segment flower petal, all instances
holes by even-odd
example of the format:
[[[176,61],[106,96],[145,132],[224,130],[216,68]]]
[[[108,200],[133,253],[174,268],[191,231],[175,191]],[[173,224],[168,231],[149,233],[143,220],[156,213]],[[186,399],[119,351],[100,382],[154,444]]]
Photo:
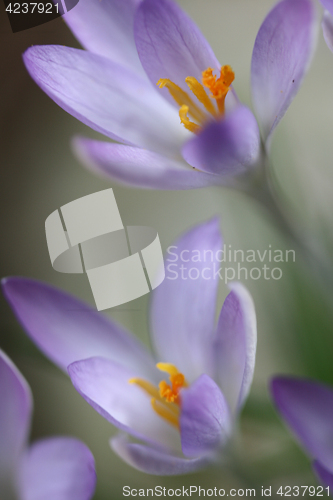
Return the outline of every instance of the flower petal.
[[[202,72],[209,67],[219,70],[220,66],[210,46],[194,22],[171,0],[143,0],[137,10],[134,23],[134,34],[139,57],[144,68],[154,87],[160,78],[165,78],[169,79],[188,93],[189,89],[184,79],[189,76],[195,77],[200,82],[202,78]],[[176,104],[166,88],[159,90],[172,104]]]
[[[224,397],[216,383],[207,375],[203,374],[193,383],[181,392],[181,408],[180,425],[182,449],[185,456],[192,457],[203,455],[209,453],[225,443],[230,432],[231,423],[228,405]]]
[[[205,457],[190,459],[183,458],[145,445],[129,442],[122,435],[114,437],[111,441],[112,449],[127,463],[133,467],[145,473],[161,476],[172,475],[179,475],[194,472],[201,468],[205,467],[209,463],[209,459]]]
[[[9,278],[3,281],[4,292],[17,317],[32,339],[43,352],[47,356],[64,370],[74,361],[94,356],[102,355],[136,369],[138,374],[150,376],[149,375],[156,372],[153,359],[139,342],[121,327],[87,305],[62,291],[40,282],[23,278]]]
[[[134,40],[133,26],[134,20],[134,13],[141,0],[110,0],[106,1],[84,0],[80,0],[78,4],[73,9],[63,16],[66,22],[76,37],[86,49],[94,53],[104,56],[137,72],[144,74],[137,52]]]
[[[251,78],[253,104],[262,128],[264,141],[268,139],[288,108],[299,89],[309,65],[314,49],[317,34],[315,9],[312,0],[282,0],[273,8],[264,21],[258,33],[255,43],[252,57]]]
[[[260,136],[257,123],[251,111],[246,106],[237,106],[234,110],[227,114],[225,118],[219,121],[214,121],[208,125],[196,136],[185,143],[182,149],[183,157],[190,165],[203,171],[219,175],[236,175],[244,172],[258,160],[260,147]]]
[[[313,468],[319,480],[325,487],[329,487],[331,496],[332,496],[333,490],[333,473],[327,470],[319,461],[315,461],[313,464]]]
[[[217,252],[221,250],[222,244],[217,218],[191,229],[186,233],[168,249],[168,255],[165,261],[166,269],[166,277],[163,283],[153,291],[150,317],[154,344],[156,348],[160,361],[172,363],[184,374],[190,382],[194,380],[202,373],[210,374],[211,366],[211,360],[209,355],[210,345],[214,331],[214,322],[218,276],[213,275],[219,268],[217,260]]]
[[[76,153],[85,165],[93,171],[128,185],[144,188],[169,190],[190,189],[204,187],[219,183],[220,179],[213,175],[202,172],[198,172],[183,163],[177,162],[152,152],[138,148],[123,145],[83,139],[75,139],[74,146]]]
[[[333,0],[320,0],[321,3],[325,10],[326,9],[333,17]]]
[[[324,384],[317,382],[288,377],[278,377],[273,379],[271,387],[272,396],[279,411],[284,419],[298,439],[312,457],[319,461],[326,468],[333,472],[333,425],[332,421],[333,409],[333,390]]]
[[[0,485],[8,479],[8,475],[12,476],[13,471],[26,444],[29,431],[32,408],[32,398],[29,386],[26,381],[18,370],[8,357],[0,350],[0,450]]]
[[[168,448],[176,447],[179,442],[179,435],[178,430],[170,425],[157,414],[151,406],[151,397],[140,386],[130,383],[130,379],[138,377],[135,368],[126,368],[105,358],[95,357],[86,360],[75,362],[68,367],[68,371],[75,388],[90,405],[107,420],[120,429],[136,437],[147,441],[155,445],[161,445]]]
[[[91,500],[95,489],[96,478],[94,458],[88,448],[81,442],[73,438],[57,437],[36,442],[27,450],[21,461],[19,475],[20,500]]]
[[[180,125],[178,116],[174,109],[160,96],[152,89],[150,83],[129,70],[103,57],[81,50],[65,47],[64,46],[35,46],[28,49],[23,56],[27,68],[31,76],[42,89],[61,107],[69,113],[93,129],[121,142],[125,142],[150,149],[164,152],[170,156],[178,154],[180,145],[187,135],[185,129]]]
[[[327,45],[329,49],[333,52],[333,18],[331,14],[327,11],[324,14],[322,22],[323,35]],[[332,5],[333,7],[333,3],[332,1]]]
[[[252,382],[255,363],[255,359],[257,339],[257,333],[256,318],[254,306],[252,299],[245,287],[240,283],[235,282],[229,284],[231,291],[225,301],[221,311],[218,323],[216,337],[213,348],[217,373],[217,379],[222,391],[228,402],[232,412],[238,411],[243,404],[248,394]]]

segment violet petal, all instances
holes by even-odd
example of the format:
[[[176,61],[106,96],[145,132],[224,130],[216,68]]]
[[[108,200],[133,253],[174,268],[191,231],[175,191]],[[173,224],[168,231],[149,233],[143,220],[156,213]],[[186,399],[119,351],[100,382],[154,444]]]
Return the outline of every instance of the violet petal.
[[[260,28],[254,46],[252,58],[251,79],[253,102],[257,116],[262,127],[264,141],[268,139],[298,92],[313,55],[317,32],[316,27],[316,18],[314,6],[312,0],[281,0],[269,13]]]
[[[94,493],[96,482],[96,478],[94,458],[88,448],[80,441],[74,438],[62,437],[56,437],[39,441],[33,444],[22,457],[19,473],[19,491],[21,500],[90,500]]]
[[[256,316],[253,301],[249,293],[241,283],[235,282],[229,284],[231,291],[224,303],[220,314],[215,341],[213,345],[213,349],[218,381],[222,391],[228,402],[232,412],[238,411],[244,402],[248,394],[252,382],[255,364],[255,360],[257,337]]]
[[[134,368],[126,368],[105,358],[94,357],[86,360],[75,362],[68,367],[68,371],[75,388],[90,405],[107,420],[120,429],[136,437],[147,441],[153,444],[175,449],[179,443],[179,432],[156,413],[151,406],[151,396],[136,384],[130,382],[130,380],[139,376]]]
[[[160,361],[174,364],[187,378],[190,383],[202,373],[210,374],[211,366],[210,349],[215,327],[214,322],[218,277],[219,262],[217,262],[217,252],[223,247],[217,219],[213,219],[208,222],[197,226],[186,233],[169,248],[165,261],[166,275],[164,282],[153,291],[150,315],[151,329],[154,343]],[[187,269],[182,270],[181,266]]]
[[[210,46],[196,25],[180,8],[173,0],[143,0],[137,10],[134,25],[134,32],[138,53],[142,64],[153,85],[156,86],[159,79],[164,78],[169,79],[188,93],[189,89],[185,81],[186,77],[191,76],[196,78],[200,83],[202,78],[202,72],[209,67],[219,71],[220,66]],[[174,105],[178,107],[166,88],[157,90]]]
[[[23,55],[25,64],[31,76],[47,95],[66,111],[93,129],[115,140],[162,152],[170,156],[178,154],[179,148],[187,134],[184,128],[180,125],[177,113],[167,102],[152,89],[150,83],[124,67],[98,55],[85,51],[66,47],[49,45],[49,46],[31,46]]]
[[[155,373],[155,363],[150,355],[140,343],[119,325],[109,320],[100,313],[73,297],[44,283],[24,278],[8,278],[2,281],[4,292],[17,317],[29,335],[43,353],[64,370],[74,361],[100,355],[108,357],[135,369],[142,376]]]
[[[92,52],[108,58],[119,64],[125,65],[129,68],[139,73],[144,74],[137,52],[134,40],[133,27],[135,11],[141,0],[110,0],[106,1],[86,0],[80,0],[74,8],[63,16],[64,19],[76,37],[81,43],[83,47]]]
[[[273,379],[271,386],[271,393],[278,410],[292,431],[310,455],[321,463],[323,467],[333,471],[333,426],[332,422],[333,408],[333,389],[319,382],[288,377],[277,377]]]
[[[332,496],[333,494],[333,472],[328,470],[318,461],[314,461],[313,466],[314,471],[316,474],[319,480],[325,487],[329,487],[330,491],[330,496]]]
[[[74,146],[77,155],[86,166],[94,172],[102,175],[127,185],[143,188],[167,190],[178,190],[199,188],[221,183],[221,179],[216,176],[202,172],[195,171],[191,167],[180,162],[175,161],[150,151],[134,147],[84,139],[75,139]]]
[[[209,464],[209,458],[205,457],[190,459],[183,458],[142,444],[128,442],[124,436],[117,436],[111,440],[112,449],[127,463],[131,466],[141,471],[149,474],[161,476],[172,475],[179,475],[194,472],[203,467]]]
[[[180,425],[182,449],[185,456],[190,457],[200,456],[209,453],[225,443],[230,432],[231,423],[228,405],[221,391],[214,381],[208,375],[203,374],[187,388],[183,389],[181,393],[181,408]]]
[[[333,17],[333,0],[320,0],[321,3],[325,10],[326,9]]]
[[[184,159],[191,165],[200,170],[221,176],[227,176],[236,175],[244,172],[258,161],[260,146],[260,137],[258,125],[251,111],[246,106],[237,106],[221,120],[213,122],[204,127],[202,131],[184,144],[182,151]]]
[[[29,386],[24,378],[12,362],[1,349],[0,351],[0,484],[7,480],[6,476],[11,475],[27,442],[30,425],[31,414],[32,410],[32,398]]]

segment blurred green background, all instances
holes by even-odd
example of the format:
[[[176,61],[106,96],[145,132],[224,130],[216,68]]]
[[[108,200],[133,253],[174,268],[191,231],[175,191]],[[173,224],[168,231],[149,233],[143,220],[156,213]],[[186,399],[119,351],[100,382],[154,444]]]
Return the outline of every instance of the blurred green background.
[[[1,276],[21,275],[43,280],[74,294],[93,305],[93,300],[86,276],[56,273],[51,267],[46,244],[44,226],[46,217],[61,205],[93,192],[112,187],[125,225],[148,225],[157,229],[165,250],[181,232],[218,213],[226,245],[236,249],[266,250],[270,244],[273,249],[291,248],[291,244],[273,227],[268,217],[253,201],[238,193],[220,188],[173,192],[150,191],[126,188],[109,181],[95,177],[81,166],[71,152],[70,140],[73,135],[102,138],[58,107],[32,82],[23,65],[21,55],[28,46],[38,44],[58,44],[79,47],[62,19],[13,35],[3,6],[0,26],[1,46],[1,214]],[[120,461],[109,448],[108,440],[116,431],[77,394],[66,377],[40,354],[17,323],[10,309],[2,297],[0,344],[17,365],[32,387],[35,404],[32,439],[55,434],[73,434],[86,442],[96,458],[98,479],[96,499],[122,498],[122,487],[144,488],[159,485],[175,488],[181,485],[228,488],[316,484],[309,461],[299,448],[281,422],[270,401],[267,386],[271,375],[279,373],[296,374],[319,379],[333,384],[333,329],[332,300],[297,254],[295,263],[281,265],[283,276],[281,280],[250,280],[245,283],[254,296],[258,317],[258,347],[255,377],[250,397],[243,413],[234,446],[235,459],[231,464],[192,475],[176,478],[153,477],[138,472]],[[332,221],[333,102],[332,97],[333,59],[320,34],[315,59],[301,90],[277,130],[272,147],[272,167],[283,196],[303,231],[309,231],[314,243],[324,247],[330,259],[333,240]],[[241,100],[250,105],[250,62],[255,36],[263,19],[274,2],[270,0],[178,0],[180,4],[200,26],[222,64],[230,64],[236,73],[235,88]],[[146,320],[150,297],[146,296],[105,313],[125,325],[146,343],[150,339]],[[226,287],[220,283],[219,309],[226,294]]]

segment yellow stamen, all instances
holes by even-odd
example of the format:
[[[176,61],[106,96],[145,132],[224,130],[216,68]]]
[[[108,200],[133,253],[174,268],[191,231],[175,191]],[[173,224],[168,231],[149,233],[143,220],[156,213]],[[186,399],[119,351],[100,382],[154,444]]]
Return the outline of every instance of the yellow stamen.
[[[201,122],[205,119],[205,115],[200,109],[193,101],[188,94],[177,85],[168,79],[160,79],[157,83],[160,89],[167,87],[171,95],[175,100],[179,106],[187,105],[188,110],[189,114],[197,121]]]
[[[129,380],[130,385],[131,384],[135,384],[139,386],[140,387],[152,397],[158,399],[159,397],[159,392],[157,388],[154,385],[147,381],[143,379],[137,378],[133,378]]]
[[[179,417],[173,413],[169,411],[169,408],[160,403],[158,400],[152,399],[151,400],[151,405],[155,412],[169,423],[179,428]]]
[[[202,85],[195,77],[191,76],[186,77],[185,81],[191,91],[196,98],[204,107],[207,112],[217,119],[225,114],[225,100],[235,76],[233,71],[229,64],[221,67],[219,78],[213,74],[213,68],[208,68],[202,72]],[[201,129],[200,125],[204,124],[208,118],[204,111],[198,106],[184,90],[169,79],[163,78],[156,83],[161,88],[166,87],[179,106],[179,115],[181,122],[186,129],[194,133],[198,133]],[[209,97],[204,87],[207,87],[211,93]],[[217,110],[215,105],[210,99],[216,100]],[[188,114],[196,121],[194,122],[188,118]]]
[[[159,370],[167,373],[171,375],[176,375],[179,373],[177,368],[172,364],[170,363],[166,363],[160,362],[156,364],[156,366]]]
[[[138,385],[141,388],[152,398],[151,403],[153,408],[157,414],[173,425],[179,428],[179,423],[180,405],[181,401],[180,396],[180,390],[188,385],[183,374],[179,372],[177,368],[173,365],[168,363],[157,363],[157,368],[169,374],[169,378],[171,385],[164,381],[161,381],[158,388],[146,380],[139,378],[130,378],[129,383]]]
[[[185,79],[185,80],[191,91],[204,106],[208,112],[212,114],[214,116],[216,116],[216,110],[212,102],[209,98],[203,86],[197,81],[195,77],[190,77],[190,76]]]
[[[149,382],[143,379],[137,378],[133,378],[129,380],[130,385],[131,384],[136,384],[142,389],[150,396],[154,399],[159,401],[161,404],[165,404],[169,402],[162,397],[161,397],[159,389]],[[179,407],[174,405],[169,404],[171,405],[168,405],[170,411],[177,415],[179,414]]]
[[[187,114],[189,110],[188,106],[184,105],[180,107],[179,114],[179,115],[181,122],[185,127],[188,130],[194,133],[198,133],[200,131],[201,127],[195,123],[190,121],[187,116]]]
[[[233,81],[235,77],[234,73],[232,69],[229,65],[226,65],[221,68],[220,76],[218,79],[213,73],[213,68],[207,68],[202,74],[203,81],[203,85],[208,88],[211,92],[210,97],[215,99],[219,110],[220,114],[224,114],[225,108],[225,100],[226,96],[230,89],[230,86]]]

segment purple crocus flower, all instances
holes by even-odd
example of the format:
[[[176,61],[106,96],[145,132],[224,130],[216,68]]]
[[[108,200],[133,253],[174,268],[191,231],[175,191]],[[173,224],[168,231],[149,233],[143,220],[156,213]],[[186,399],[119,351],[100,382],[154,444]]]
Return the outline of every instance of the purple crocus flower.
[[[68,25],[87,51],[59,46],[33,46],[23,55],[26,66],[34,81],[61,107],[87,125],[121,144],[82,139],[75,140],[76,151],[90,168],[124,183],[140,187],[163,189],[188,189],[217,184],[239,185],[254,170],[260,155],[260,138],[258,124],[249,108],[239,102],[232,84],[235,76],[227,61],[221,66],[208,43],[192,20],[171,0],[80,0],[79,4],[64,17]],[[254,45],[251,74],[253,103],[262,131],[262,140],[267,145],[275,128],[298,91],[312,55],[315,38],[315,16],[312,0],[282,0],[269,13],[259,31]]]
[[[292,431],[308,453],[314,459],[313,466],[314,470],[322,484],[329,487],[332,496],[333,492],[333,389],[326,385],[318,382],[304,379],[289,377],[277,377],[272,380],[271,392],[278,410]]]
[[[95,488],[96,479],[94,459],[89,449],[81,442],[74,438],[62,437],[50,438],[41,440],[28,447],[27,443],[32,409],[32,398],[29,386],[19,371],[7,356],[0,349],[0,494],[1,500],[16,498],[23,500],[88,500],[92,498]]]
[[[173,248],[172,262],[178,261],[179,267],[167,271],[167,278],[152,294],[150,321],[155,355],[150,352],[121,327],[67,294],[38,282],[20,278],[7,279],[4,283],[5,294],[20,321],[30,336],[46,355],[63,369],[67,368],[75,388],[100,414],[126,434],[140,441],[132,443],[123,434],[111,440],[113,450],[130,465],[144,472],[160,475],[170,475],[191,472],[214,460],[229,438],[236,418],[249,392],[254,370],[256,345],[256,321],[253,303],[249,294],[240,283],[231,283],[231,290],[223,305],[217,325],[214,320],[218,279],[214,275],[219,268],[217,261],[222,244],[217,221],[212,220],[189,231],[176,242]],[[191,255],[195,256],[191,266],[195,268],[196,280],[182,274],[180,264]]]

